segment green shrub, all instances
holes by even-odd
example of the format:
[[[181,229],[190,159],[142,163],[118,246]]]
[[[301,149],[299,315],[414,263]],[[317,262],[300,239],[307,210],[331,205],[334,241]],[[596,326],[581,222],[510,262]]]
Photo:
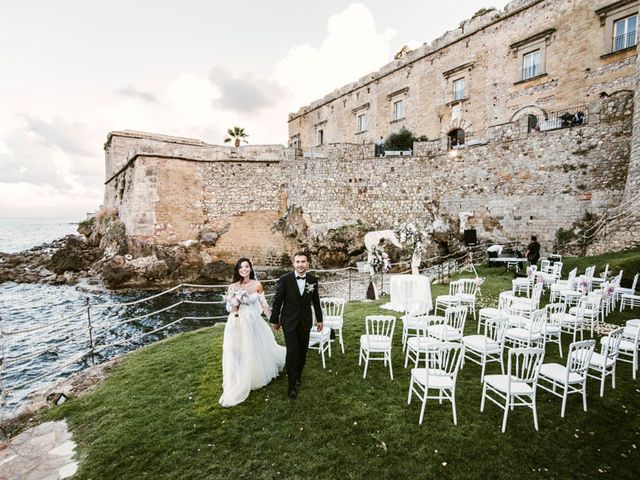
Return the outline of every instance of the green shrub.
[[[413,142],[417,139],[412,132],[403,127],[398,132],[390,134],[385,141],[385,150],[413,150]]]
[[[585,256],[587,247],[594,241],[594,237],[595,226],[599,219],[598,215],[587,211],[582,218],[574,222],[569,229],[560,228],[556,233],[556,249],[557,253],[570,254]]]

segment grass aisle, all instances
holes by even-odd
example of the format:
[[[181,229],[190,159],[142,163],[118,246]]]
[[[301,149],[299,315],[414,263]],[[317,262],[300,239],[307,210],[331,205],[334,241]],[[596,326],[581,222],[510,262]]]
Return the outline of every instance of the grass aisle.
[[[318,353],[310,352],[298,401],[287,400],[284,374],[262,390],[252,392],[247,402],[230,409],[219,408],[217,401],[221,393],[221,352],[223,328],[209,328],[156,343],[130,355],[95,392],[50,411],[51,418],[67,418],[79,447],[80,469],[75,479],[105,479],[320,478],[545,478],[638,478],[640,467],[640,384],[632,382],[629,364],[619,364],[616,391],[608,383],[604,398],[599,397],[597,381],[588,381],[588,412],[583,412],[579,395],[569,396],[566,418],[560,419],[561,399],[539,390],[537,405],[541,431],[535,432],[529,409],[511,411],[506,434],[500,432],[502,410],[488,402],[482,415],[479,410],[481,392],[480,367],[468,361],[457,379],[458,427],[453,427],[450,403],[427,402],[424,425],[417,426],[420,404],[416,401],[407,407],[409,370],[403,369],[399,320],[395,330],[394,382],[380,361],[372,363],[366,381],[357,365],[358,339],[364,328],[364,315],[384,312],[372,303],[350,303],[345,314],[345,356],[335,349],[324,371]],[[511,275],[500,275],[484,270],[483,303],[496,304],[498,292],[510,288]],[[549,345],[545,362],[558,361],[556,345]],[[632,313],[610,315],[609,322],[623,323]],[[469,318],[465,333],[475,333],[476,323]],[[445,286],[433,286],[433,296],[444,293]],[[489,364],[488,373],[499,372],[499,365]],[[570,339],[563,337],[565,353]]]

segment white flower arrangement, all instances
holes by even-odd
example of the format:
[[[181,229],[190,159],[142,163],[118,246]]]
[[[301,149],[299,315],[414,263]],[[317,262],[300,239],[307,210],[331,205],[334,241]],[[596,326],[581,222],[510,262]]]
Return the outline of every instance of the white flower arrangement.
[[[378,273],[381,272],[385,273],[389,270],[390,266],[390,261],[388,255],[383,251],[381,247],[377,246],[372,250],[372,255],[371,266],[374,272]]]
[[[312,294],[315,290],[316,284],[306,284],[305,289],[305,290],[308,294]]]
[[[422,229],[418,227],[414,222],[400,224],[395,230],[396,236],[403,247],[412,249],[414,251],[416,250],[421,251],[425,242],[426,236]]]

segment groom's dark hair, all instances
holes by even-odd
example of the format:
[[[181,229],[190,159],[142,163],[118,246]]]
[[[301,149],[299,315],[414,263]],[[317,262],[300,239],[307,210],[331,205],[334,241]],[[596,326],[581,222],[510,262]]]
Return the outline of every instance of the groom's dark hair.
[[[296,257],[303,256],[307,259],[308,262],[310,262],[310,257],[308,253],[303,251],[299,251],[295,253],[293,257],[295,259]]]

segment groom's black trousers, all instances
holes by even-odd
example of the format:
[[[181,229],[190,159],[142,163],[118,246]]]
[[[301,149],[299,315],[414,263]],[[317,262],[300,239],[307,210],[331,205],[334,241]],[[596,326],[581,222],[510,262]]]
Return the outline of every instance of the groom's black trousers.
[[[305,363],[308,349],[310,333],[310,326],[304,326],[303,322],[299,322],[295,329],[290,331],[284,331],[284,335],[287,349],[286,358],[286,369],[288,377],[289,392],[294,389],[297,380],[301,380],[301,376]]]

